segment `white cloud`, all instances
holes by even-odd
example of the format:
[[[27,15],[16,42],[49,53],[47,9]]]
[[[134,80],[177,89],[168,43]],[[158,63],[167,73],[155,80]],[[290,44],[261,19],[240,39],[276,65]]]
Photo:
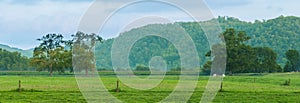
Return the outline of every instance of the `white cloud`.
[[[26,49],[32,48],[33,44],[37,44],[36,39],[47,33],[59,33],[70,34],[76,32],[77,26],[79,21],[81,17],[89,6],[91,2],[62,2],[45,0],[39,1],[34,1],[34,3],[29,4],[19,3],[16,1],[7,0],[0,2],[0,23],[1,21],[0,30],[0,41],[4,43],[10,44],[13,46]]]
[[[87,10],[93,2],[92,1],[74,0],[25,0],[27,1],[19,0],[2,0],[0,3],[0,43],[11,44],[9,45],[25,49],[30,48],[39,43],[35,39],[47,33],[54,33],[71,34],[76,32],[80,21]],[[300,1],[296,0],[228,0],[224,1],[220,0],[204,0],[211,9],[215,17],[219,15],[224,16],[231,16],[239,18],[243,20],[252,21],[256,19],[265,19],[274,18],[280,15],[291,15],[300,16]],[[190,18],[180,13],[181,12],[174,9],[160,8],[152,5],[150,6],[136,6],[120,13],[114,22],[106,28],[107,32],[108,33],[103,36],[108,37],[115,35],[110,34],[116,28],[122,28],[117,26],[119,26],[127,23],[130,18],[137,17],[154,14],[173,19],[173,20],[186,21],[190,20]],[[101,4],[96,10],[95,14],[85,19],[93,23],[86,25],[85,29],[92,31],[99,28],[92,28],[94,27],[98,27],[112,11],[121,6],[127,2],[133,0],[108,0],[110,1],[100,0],[96,2]],[[209,15],[204,15],[211,12],[209,12],[194,0],[188,0],[184,1],[180,0],[169,0],[176,3],[184,9],[196,14],[195,17],[201,20],[206,20],[212,17]],[[150,14],[144,11],[150,11]],[[94,20],[98,19],[98,21]]]
[[[269,19],[277,17],[281,15],[289,15],[300,16],[300,6],[297,5],[300,4],[300,1],[296,0],[252,0],[247,3],[248,4],[243,5],[229,6],[224,6],[220,8],[216,8],[212,9],[215,15],[230,16],[236,17],[247,21],[253,21],[257,19],[260,20],[265,19]],[[207,4],[210,5],[214,5],[212,2],[211,4]]]
[[[168,19],[170,19],[170,21],[192,21],[192,19],[185,11],[192,13],[192,17],[193,16],[199,20],[205,20],[212,19],[213,15],[209,12],[209,9],[204,7],[205,4],[202,3],[198,1],[198,2],[193,1],[189,2],[186,2],[178,0],[176,2],[173,0],[169,0],[173,2],[170,2],[175,4],[175,6],[165,3],[149,2],[145,2],[141,3],[141,2],[131,4],[126,6],[122,8],[118,8],[118,6],[114,9],[119,9],[114,16],[108,19],[108,20],[112,20],[107,22],[108,25],[105,25],[104,32],[104,33],[100,35],[106,38],[116,37],[119,30],[123,28],[123,27],[132,22],[134,22],[134,20],[140,19],[147,16],[153,16],[160,17]],[[99,26],[100,28],[99,23],[105,19],[93,18],[92,17],[96,14],[100,15],[101,14],[95,12],[90,14],[93,16],[87,18],[85,22],[89,22],[88,24],[93,27],[95,28],[91,28],[87,26],[84,26],[84,31],[93,32],[97,32]],[[101,4],[99,4],[99,8],[101,8]],[[143,22],[147,24],[149,22]],[[143,25],[145,24],[141,24],[139,25]]]

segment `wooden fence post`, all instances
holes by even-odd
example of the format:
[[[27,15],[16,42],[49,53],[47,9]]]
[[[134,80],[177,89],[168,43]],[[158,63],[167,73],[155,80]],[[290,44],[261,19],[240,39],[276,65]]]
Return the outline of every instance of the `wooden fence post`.
[[[223,81],[221,81],[220,90],[221,93],[223,90]]]
[[[119,92],[119,80],[117,80],[117,83],[116,92]]]
[[[19,80],[19,82],[18,91],[21,92],[21,80]]]

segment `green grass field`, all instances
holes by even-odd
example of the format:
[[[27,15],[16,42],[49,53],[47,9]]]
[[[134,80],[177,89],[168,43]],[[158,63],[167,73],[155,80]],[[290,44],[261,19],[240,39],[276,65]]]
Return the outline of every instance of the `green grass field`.
[[[300,102],[300,73],[278,73],[276,74],[268,74],[253,76],[246,74],[241,75],[237,76],[228,76],[224,78],[223,86],[224,92],[219,92],[213,102],[239,103],[244,102],[255,103],[259,102],[274,103],[295,103]],[[5,75],[0,77],[0,102],[2,103],[37,102],[39,103],[44,102],[85,102],[84,98],[80,92],[77,86],[76,79],[72,76],[57,76],[53,77],[43,76],[21,76]],[[125,102],[158,102],[163,99],[171,93],[174,88],[177,84],[178,76],[170,75],[166,76],[163,82],[155,88],[146,91],[136,90],[128,87],[123,84],[119,85],[122,91],[118,93],[110,92],[119,99]],[[208,76],[200,76],[197,87],[189,102],[199,102],[208,80]],[[113,90],[115,87],[117,78],[113,76],[100,76],[105,85],[109,90]],[[23,91],[19,92],[17,91],[19,79],[22,81],[22,85]],[[289,79],[291,80],[290,86],[283,86],[284,82]]]

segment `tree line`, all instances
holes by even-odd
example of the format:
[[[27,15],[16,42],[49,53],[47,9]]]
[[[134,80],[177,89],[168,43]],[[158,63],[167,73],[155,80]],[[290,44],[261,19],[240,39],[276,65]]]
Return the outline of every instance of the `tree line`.
[[[37,71],[45,71],[45,70],[49,71],[51,76],[52,76],[55,71],[59,72],[60,73],[64,73],[66,69],[70,71],[71,72],[76,71],[80,71],[84,70],[86,75],[88,75],[88,71],[91,70],[95,70],[94,62],[95,63],[94,55],[94,51],[92,50],[97,40],[98,41],[102,42],[102,38],[93,33],[91,34],[87,34],[82,32],[78,32],[74,35],[72,35],[73,39],[69,40],[65,40],[63,39],[63,35],[59,34],[48,34],[38,39],[37,40],[41,42],[39,46],[34,49],[34,53],[33,56],[30,61],[31,66],[35,67]]]
[[[74,34],[72,40],[63,40],[63,35],[59,34],[48,34],[36,40],[41,42],[39,46],[34,49],[34,53],[32,58],[27,58],[23,56],[17,52],[9,52],[0,48],[0,70],[33,70],[32,68],[38,71],[49,71],[51,76],[54,72],[64,73],[68,69],[71,73],[75,70],[80,71],[84,70],[87,76],[89,71],[96,71],[96,63],[93,48],[99,40],[101,42],[103,39],[95,34],[86,34],[82,32],[78,32],[75,36]],[[226,68],[226,74],[243,73],[266,73],[283,72],[300,71],[300,53],[296,50],[288,50],[285,54],[288,60],[283,68],[276,63],[277,55],[274,50],[268,47],[253,47],[244,43],[251,39],[244,31],[237,31],[231,28],[223,32],[220,36],[223,36],[225,40],[227,53]],[[207,61],[202,67],[201,69],[204,74],[211,74],[211,67],[213,59]],[[148,71],[151,69],[143,64],[138,64],[135,70],[140,71]],[[208,51],[205,56],[210,58],[211,54],[211,51]],[[78,69],[74,69],[72,63],[76,65]],[[178,67],[173,70],[180,70],[180,68]],[[221,46],[217,44],[212,47]],[[91,41],[87,44],[84,42]]]
[[[287,61],[283,69],[276,61],[278,57],[278,54],[274,52],[274,50],[269,47],[253,47],[244,43],[251,39],[250,37],[246,35],[244,31],[237,31],[232,28],[229,29],[225,29],[227,30],[220,35],[225,38],[226,46],[226,51],[227,55],[226,66],[226,72],[224,73],[231,75],[235,73],[265,73],[286,72],[295,72],[300,70],[300,55],[298,51],[296,50],[289,50],[285,52],[285,55],[287,59]],[[203,65],[202,69],[203,73],[208,74],[219,74],[217,73],[211,73],[211,68],[213,59],[212,61],[208,61]],[[209,57],[211,56],[211,51],[210,51],[205,55]]]
[[[30,59],[24,56],[21,56],[21,54],[17,52],[10,52],[4,49],[1,49],[0,47],[0,70],[3,71],[8,71],[12,70],[16,71],[29,70],[34,70],[29,64]]]
[[[227,58],[226,63],[226,74],[233,75],[231,74],[238,73],[263,73],[267,72],[268,73],[281,72],[283,71],[281,67],[276,63],[277,55],[271,48],[267,47],[253,47],[249,45],[247,45],[244,43],[252,38],[248,37],[245,32],[241,31],[237,31],[231,28],[232,29],[228,29],[223,33],[220,35],[225,38]],[[202,69],[205,74],[210,74],[211,67],[212,63],[212,61],[208,61],[205,65],[204,63],[203,69]],[[207,52],[206,56],[210,56],[211,52]],[[216,73],[211,73],[214,74]]]
[[[222,17],[216,18],[220,23],[221,27],[226,30],[221,35],[223,35],[225,39],[228,58],[227,57],[226,74],[243,73],[281,72],[299,71],[299,58],[298,38],[300,31],[294,28],[300,25],[300,18],[296,17],[280,17],[269,20],[250,22],[244,22],[232,17]],[[71,40],[63,40],[63,36],[60,34],[48,34],[38,39],[41,43],[34,51],[34,56],[31,58],[27,58],[27,66],[39,71],[49,71],[51,75],[54,72],[58,72],[62,73],[66,71],[70,71],[72,72],[78,69],[72,69],[72,60],[75,59],[78,64],[89,64],[82,61],[88,61],[92,65],[78,65],[74,68],[80,68],[88,74],[88,71],[103,70],[112,70],[111,56],[110,54],[112,44],[114,39],[103,40],[95,34],[86,34],[82,32],[77,32]],[[155,36],[148,36],[150,37],[143,38],[135,43],[130,52],[129,58],[130,60],[129,65],[135,70],[148,70],[147,67],[149,60],[154,56],[162,56],[164,60],[166,60],[168,70],[180,70],[180,56],[175,46],[167,40],[163,38]],[[164,31],[164,28],[171,28],[175,25],[179,25],[190,35],[196,46],[199,55],[201,68],[204,73],[208,74],[210,73],[209,69],[212,62],[208,51],[210,50],[208,42],[203,31],[197,22],[179,22],[171,24],[154,24],[145,26],[122,33],[120,36],[123,36],[143,33],[147,30],[153,29],[171,36],[174,32],[168,32]],[[79,55],[72,56],[72,52],[74,55],[74,48],[77,48],[75,52]],[[86,60],[80,57],[90,57]],[[205,21],[201,23],[210,23],[210,21]],[[3,70],[8,70],[6,65]],[[94,48],[96,52],[92,52]],[[12,71],[16,69],[8,69]],[[87,41],[93,41],[93,42],[85,42]],[[96,41],[103,41],[101,42],[95,42]]]

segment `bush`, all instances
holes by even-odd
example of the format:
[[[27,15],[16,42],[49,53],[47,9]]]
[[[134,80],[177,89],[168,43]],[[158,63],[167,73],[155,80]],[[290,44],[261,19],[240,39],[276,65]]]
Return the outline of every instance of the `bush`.
[[[290,86],[291,82],[291,80],[289,78],[288,81],[287,79],[283,85],[286,86]]]
[[[28,89],[20,88],[20,91],[19,88],[18,88],[16,89],[11,90],[11,92],[44,92],[42,90]]]
[[[137,65],[136,67],[136,71],[150,71],[150,68],[143,65]]]
[[[205,63],[202,69],[202,73],[205,75],[210,75],[211,71],[211,69],[212,61],[208,61],[207,63],[206,61],[206,65]]]

